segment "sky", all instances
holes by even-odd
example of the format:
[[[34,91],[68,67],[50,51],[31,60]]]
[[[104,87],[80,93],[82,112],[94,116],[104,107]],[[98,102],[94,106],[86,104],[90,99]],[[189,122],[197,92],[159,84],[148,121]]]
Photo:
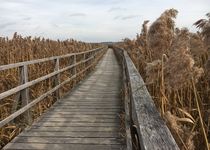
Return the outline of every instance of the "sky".
[[[71,38],[87,42],[119,41],[125,38],[135,38],[136,34],[140,32],[142,24],[144,20],[150,20],[150,24],[157,19],[164,10],[174,8],[179,11],[176,21],[177,27],[188,27],[192,32],[196,32],[198,30],[192,24],[201,18],[205,18],[206,13],[210,12],[210,0],[0,0],[0,36],[5,36],[12,37],[15,31],[24,36],[38,36],[53,39],[58,39],[63,40]]]

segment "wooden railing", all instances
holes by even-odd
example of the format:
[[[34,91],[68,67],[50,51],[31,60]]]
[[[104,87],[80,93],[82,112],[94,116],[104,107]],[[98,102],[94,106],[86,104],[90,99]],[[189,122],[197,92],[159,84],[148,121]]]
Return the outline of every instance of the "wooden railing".
[[[115,53],[123,68],[124,73],[124,81],[125,113],[126,111],[125,119],[127,126],[126,125],[127,139],[127,149],[156,150],[180,150],[176,143],[173,137],[165,123],[161,117],[157,109],[156,108],[151,96],[150,95],[142,78],[129,56],[125,50],[114,47]],[[129,132],[131,132],[131,137],[129,137]]]
[[[26,121],[27,125],[32,123],[32,117],[30,113],[30,109],[49,95],[53,93],[55,93],[57,99],[61,98],[60,97],[59,87],[60,88],[61,87],[89,69],[94,65],[96,64],[103,54],[105,52],[106,48],[103,47],[95,49],[78,53],[74,53],[66,55],[40,59],[23,62],[5,65],[0,66],[0,71],[6,70],[14,68],[19,68],[20,72],[20,75],[21,85],[18,86],[2,93],[0,93],[0,101],[7,97],[17,93],[19,93],[21,98],[22,103],[24,106],[7,117],[1,121],[0,122],[0,128],[2,127],[17,117],[24,113],[24,117]],[[54,67],[54,72],[50,73],[46,75],[31,81],[28,80],[28,66],[32,64],[37,64],[47,62],[49,61],[54,61],[55,66]],[[30,87],[47,79],[52,78],[53,76],[54,80],[55,86],[50,90],[45,93],[32,101],[30,101],[29,90]],[[69,57],[73,57],[73,63],[61,69],[59,68],[60,64],[60,59],[67,58],[71,58]],[[73,69],[73,75],[69,78],[62,82],[60,82],[60,74],[66,71],[71,70],[69,69]],[[77,71],[76,67],[82,64],[89,64],[84,69],[78,72]],[[81,61],[76,61],[78,56],[82,57]]]

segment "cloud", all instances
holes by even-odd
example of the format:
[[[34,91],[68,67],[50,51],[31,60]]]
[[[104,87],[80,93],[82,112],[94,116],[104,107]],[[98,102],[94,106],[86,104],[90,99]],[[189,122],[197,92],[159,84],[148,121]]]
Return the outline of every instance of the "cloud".
[[[31,17],[26,17],[22,19],[25,21],[31,20]]]
[[[137,15],[127,15],[129,16],[125,16],[120,19],[125,20],[136,18],[140,16]]]
[[[73,13],[67,16],[71,17],[83,17],[88,16],[84,13]]]
[[[112,19],[117,20],[122,18],[122,16],[118,16],[120,15],[116,16]]]
[[[117,20],[124,20],[133,19],[141,16],[137,15],[131,15],[123,16],[117,15],[119,16],[116,16],[112,19]]]
[[[126,11],[126,8],[117,7],[113,7],[109,9],[108,12],[123,11]]]

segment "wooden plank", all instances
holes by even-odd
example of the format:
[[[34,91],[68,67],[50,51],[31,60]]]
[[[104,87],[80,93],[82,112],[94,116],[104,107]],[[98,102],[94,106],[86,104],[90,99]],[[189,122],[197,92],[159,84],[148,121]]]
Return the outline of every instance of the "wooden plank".
[[[67,122],[65,123],[72,122],[116,122],[117,125],[119,123],[119,119],[117,118],[110,118],[104,119],[96,118],[92,118],[92,120],[89,119],[91,118],[70,118],[72,119],[64,118],[41,118],[40,121],[44,121],[48,122],[46,121],[62,122]]]
[[[119,138],[120,136],[121,135],[117,132],[89,132],[91,131],[83,132],[79,132],[81,131],[75,132],[66,132],[68,131],[63,132],[59,131],[61,132],[34,132],[28,131],[30,132],[24,132],[19,135],[19,137],[61,137],[78,138],[87,138],[85,137],[94,138],[106,137],[111,138]]]
[[[105,92],[109,93],[110,92],[114,92],[118,90],[119,93],[119,88],[121,87],[110,87],[110,85],[108,89],[106,85],[106,87],[97,87],[99,88],[92,86],[87,86],[89,87],[85,86],[87,87],[81,87],[77,90],[81,91],[85,91],[96,92]]]
[[[64,101],[60,103],[56,104],[57,105],[64,105],[79,104],[85,104],[83,105],[90,104],[112,104],[113,102],[114,106],[116,104],[123,105],[121,103],[123,102],[120,100],[113,100],[115,99],[107,100],[103,100],[97,99],[99,100],[72,100]]]
[[[84,126],[93,127],[115,127],[117,126],[116,123],[112,123],[114,122],[110,123],[109,122],[107,123],[94,123],[96,122],[90,123],[85,123],[71,122],[67,124],[66,123],[58,122],[40,122],[36,123],[32,126],[36,126],[51,127],[86,127]]]
[[[111,92],[113,93],[109,92],[105,92],[107,91],[101,92],[94,91],[94,92],[89,91],[89,92],[84,93],[86,92],[76,92],[71,94],[71,96],[82,96],[80,95],[84,94],[88,97],[93,95],[93,94],[97,96],[102,95],[102,94],[105,95],[115,96],[119,96],[120,92]]]
[[[77,102],[73,103],[70,103],[58,104],[53,107],[60,108],[71,108],[71,106],[88,106],[86,107],[93,106],[97,106],[95,107],[99,106],[103,106],[107,107],[112,106],[116,106],[117,107],[122,105],[118,103],[112,103],[114,104],[110,103],[93,103],[95,102],[91,103],[82,103],[84,104],[80,103],[75,103]]]
[[[107,101],[98,101],[100,100],[92,101],[87,100],[85,101],[65,101],[58,103],[55,105],[53,106],[60,106],[67,105],[65,106],[72,105],[80,105],[78,104],[85,105],[90,105],[94,104],[92,105],[96,104],[94,105],[101,104],[107,105],[105,104],[109,105],[113,104],[114,105],[122,105],[120,100],[116,100],[115,102],[115,100]]]
[[[96,127],[98,128],[94,127],[86,127],[88,126],[84,127],[64,127],[66,128],[60,127],[38,127],[32,126],[31,129],[31,131],[53,131],[51,132],[56,131],[60,131],[58,132],[65,131],[74,131],[74,132],[78,131],[82,132],[81,131],[85,132],[89,131],[100,132],[112,132],[119,131],[119,128],[117,127]]]
[[[120,145],[101,145],[83,144],[47,144],[29,143],[10,143],[3,149],[12,150],[45,150],[121,150],[122,148],[122,146]]]
[[[112,112],[108,111],[104,112],[105,111],[97,111],[99,112],[93,111],[73,111],[61,112],[57,111],[55,112],[49,112],[46,114],[51,115],[55,114],[68,115],[70,114],[75,115],[86,115],[84,114],[89,115],[96,115],[94,114],[101,115],[116,115],[121,112],[117,111],[110,111]]]
[[[137,128],[140,145],[142,150],[157,150],[161,149],[162,150],[166,150],[170,149],[179,150],[179,149],[175,141],[165,123],[161,117],[155,106],[155,105],[148,91],[144,82],[132,61],[126,52],[124,52],[125,59],[127,72],[127,76],[130,83],[130,89],[131,93],[132,118]]]
[[[85,108],[90,109],[88,108],[100,109],[101,108],[105,109],[109,108],[107,109],[119,108],[123,108],[120,106],[90,106],[92,105],[88,106],[84,106],[80,105],[81,106],[77,105],[78,106],[70,106],[64,107],[66,106],[60,107],[56,106],[58,107],[51,107],[55,109],[57,108],[64,109],[80,108]]]
[[[119,91],[119,88],[115,88],[111,87],[105,89],[104,87],[97,87],[99,88],[93,87],[79,87],[78,91],[87,91],[98,92],[96,91],[101,92],[101,91],[112,92]]]
[[[109,101],[110,100],[111,101],[116,100],[114,101],[119,100],[121,100],[119,98],[115,98],[103,97],[97,98],[99,97],[88,97],[82,96],[84,97],[66,97],[61,100],[62,101],[67,101],[65,102],[73,100],[75,101],[78,100],[78,101],[81,100],[89,100],[87,101],[92,100],[105,101]],[[70,94],[69,96],[71,96]]]
[[[122,144],[120,140],[116,138],[102,138],[104,137],[98,138],[78,138],[60,137],[16,137],[14,140],[14,142],[19,143],[31,143],[48,144],[94,144],[109,145],[113,144],[117,145],[121,145]]]
[[[112,81],[103,80],[103,78],[98,79],[100,80],[96,80],[94,79],[98,76],[91,76],[91,78],[89,78],[86,80],[83,82],[87,84],[88,83],[99,83],[97,84],[101,85],[99,84],[104,85],[110,84],[115,85],[114,83],[120,81],[122,81],[118,78],[120,75],[120,73],[118,74],[115,73],[110,76],[114,77]],[[104,77],[104,72],[103,75]],[[101,82],[98,82],[99,81]],[[112,82],[113,81],[115,82]]]
[[[42,117],[44,118],[62,118],[60,117],[65,118],[70,118],[68,119],[73,118],[90,118],[88,119],[97,118],[104,118],[102,119],[107,118],[111,119],[114,118],[118,118],[118,117],[117,113],[116,115],[107,115],[93,114],[90,115],[86,114],[81,115],[83,114],[76,115],[74,114],[66,114],[68,115],[62,114],[53,114],[55,115],[49,114],[47,114]]]
[[[81,105],[81,107],[83,106],[85,107],[86,105],[88,109],[89,106],[94,107],[94,106],[96,107],[100,107],[104,106],[104,108],[112,106],[111,107],[111,108],[115,107],[119,107],[122,108],[122,104],[118,103],[120,102],[116,103],[118,102],[111,104],[113,103],[106,102],[108,103],[101,103],[87,102],[82,103],[84,104],[76,102],[75,103],[71,103],[57,104],[51,108],[62,108],[66,109],[65,108],[67,109],[72,107],[73,106],[79,106],[78,109]]]
[[[65,112],[63,113],[68,112],[121,112],[119,111],[123,108],[78,108],[64,109],[58,109],[54,108],[53,110],[51,107],[51,111],[56,112]]]
[[[95,82],[86,83],[84,82],[82,86],[82,87],[86,88],[84,87],[94,87],[92,86],[94,83],[95,87],[103,88],[108,86],[112,89],[118,89],[116,88],[120,85],[116,83],[120,81],[114,81],[113,79],[113,82],[109,84],[105,85],[106,84],[100,84],[100,80],[99,83],[97,79],[95,80],[98,82],[93,83]],[[107,80],[111,78],[115,78],[112,76],[105,78],[102,80]],[[111,84],[115,82],[117,85],[113,84]]]
[[[82,97],[95,98],[99,98],[97,99],[101,98],[105,98],[103,97],[113,99],[118,98],[121,96],[117,94],[110,95],[108,94],[96,94],[92,95],[88,94],[86,95],[76,94],[72,94],[73,97],[84,98]]]
[[[117,86],[115,84],[121,81],[119,80],[112,80],[112,82],[104,83],[100,83],[97,79],[96,81],[98,82],[84,82],[82,86],[85,87],[92,86],[93,84],[97,87],[108,87],[106,86],[113,87],[117,87],[119,84],[117,84]],[[105,77],[107,78],[103,78],[103,80],[106,80],[111,78],[109,77]],[[110,77],[114,78],[113,75]]]
[[[82,86],[78,88],[77,91],[78,92],[85,92],[83,93],[91,92],[104,93],[104,92],[108,94],[111,93],[119,93],[120,95],[119,90],[111,90],[105,89],[101,90],[97,89],[92,89],[92,88],[88,90],[86,90],[82,89]]]

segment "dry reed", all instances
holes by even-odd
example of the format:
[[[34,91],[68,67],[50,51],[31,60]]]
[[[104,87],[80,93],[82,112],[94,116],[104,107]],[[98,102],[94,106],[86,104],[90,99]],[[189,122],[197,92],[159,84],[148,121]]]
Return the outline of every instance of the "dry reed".
[[[31,37],[23,37],[15,33],[12,39],[8,39],[7,37],[0,37],[0,65],[2,65],[19,62],[55,56],[63,55],[71,53],[84,51],[99,47],[99,44],[93,44],[76,41],[72,39],[63,41],[46,39],[38,37],[33,38]],[[21,115],[12,122],[0,129],[0,148],[2,147],[19,133],[25,125],[22,121]],[[19,85],[19,68],[14,68],[16,69],[11,69],[0,72],[0,93],[10,89]],[[45,63],[29,65],[29,81],[40,77],[50,73],[54,71],[54,62],[50,61]],[[16,96],[17,98],[17,94],[6,98],[0,101],[0,120],[2,120],[21,107],[21,104],[17,103]],[[43,94],[47,91],[54,87],[53,81],[52,77],[35,85],[30,88],[30,99],[32,100],[38,97]],[[35,119],[39,116],[48,108],[55,102],[55,98],[52,94],[51,96],[49,96],[32,108],[33,119]],[[71,58],[65,58],[60,60],[60,67],[62,68],[68,65],[73,62],[73,57]],[[68,91],[73,87],[75,82],[71,82],[63,86],[60,90],[62,95]],[[61,81],[63,81],[69,78],[73,75],[73,70],[69,70],[71,71],[66,71],[60,75]],[[83,74],[77,77],[76,82],[80,81],[85,75]],[[77,67],[77,71],[84,69],[85,65]],[[77,61],[82,60],[83,56],[77,58]]]
[[[132,40],[126,39],[124,43],[117,45],[128,51],[131,58],[142,76],[147,83],[147,87],[154,101],[162,116],[166,121],[168,126],[180,148],[184,150],[209,149],[210,119],[209,115],[210,109],[209,110],[210,104],[210,60],[208,60],[208,56],[210,53],[210,14],[207,14],[208,19],[201,19],[194,24],[201,28],[201,33],[191,33],[185,28],[181,29],[175,28],[175,23],[173,19],[177,16],[178,11],[174,9],[168,9],[147,29],[146,25],[147,21],[143,23],[142,33],[137,35],[136,39]]]

